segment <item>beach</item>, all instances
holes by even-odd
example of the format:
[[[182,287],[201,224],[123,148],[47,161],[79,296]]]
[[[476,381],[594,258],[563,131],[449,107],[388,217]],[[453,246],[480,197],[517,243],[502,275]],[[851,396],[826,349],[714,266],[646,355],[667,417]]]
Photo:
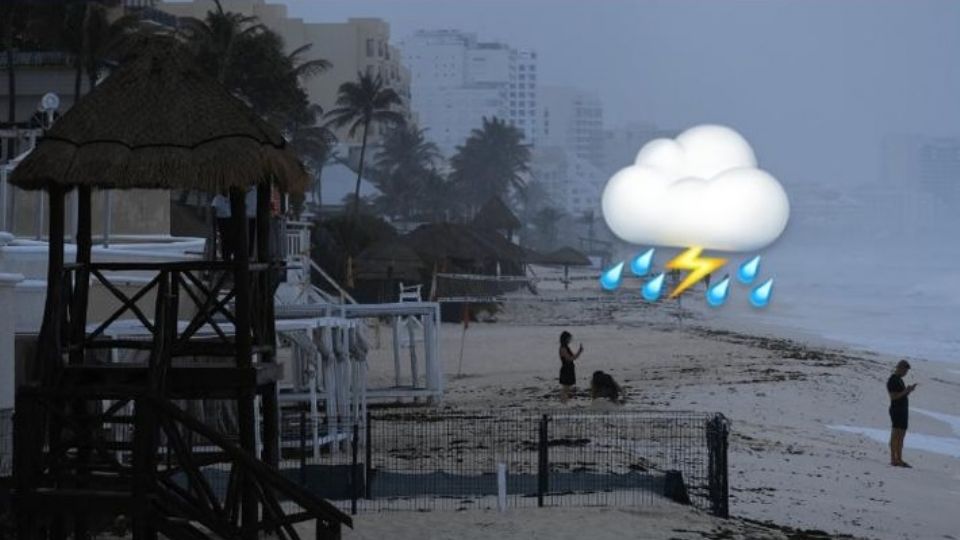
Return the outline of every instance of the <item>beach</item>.
[[[391,531],[394,538],[423,538],[426,531],[412,527],[404,534],[403,520],[424,520],[456,529],[490,522],[487,537],[512,538],[565,537],[551,533],[551,527],[576,524],[600,511],[608,517],[589,524],[591,538],[623,538],[623,523],[632,523],[640,538],[712,538],[726,527],[734,538],[789,537],[782,529],[762,527],[755,522],[862,538],[960,538],[960,519],[955,515],[960,499],[960,383],[957,365],[915,359],[908,380],[919,384],[911,399],[911,420],[904,456],[913,469],[890,467],[886,438],[890,432],[885,383],[897,358],[807,336],[792,335],[787,329],[766,328],[760,336],[697,315],[647,307],[619,308],[562,303],[548,306],[507,306],[487,322],[471,323],[464,335],[461,325],[444,324],[440,336],[447,383],[442,408],[463,409],[587,410],[591,402],[584,392],[591,373],[599,368],[613,375],[627,393],[626,410],[684,410],[722,413],[731,420],[730,457],[730,520],[722,520],[670,504],[671,525],[639,534],[645,525],[664,520],[655,508],[512,509],[505,515],[477,511],[416,514],[361,514],[348,538],[372,538],[375,532]],[[574,347],[582,343],[586,349],[577,366],[580,394],[563,406],[557,398],[558,336],[563,329],[572,331]],[[370,386],[388,385],[392,376],[392,354],[386,346],[370,351]],[[672,531],[689,521],[704,529],[691,537]],[[438,532],[435,538],[472,537]],[[462,376],[457,377],[463,338]],[[542,530],[524,525],[543,521]]]

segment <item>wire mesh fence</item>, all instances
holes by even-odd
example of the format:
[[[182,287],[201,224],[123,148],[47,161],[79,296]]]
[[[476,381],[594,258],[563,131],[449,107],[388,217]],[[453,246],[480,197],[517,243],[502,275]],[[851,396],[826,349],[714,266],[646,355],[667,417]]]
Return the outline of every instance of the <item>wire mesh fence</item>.
[[[668,499],[691,504],[720,516],[727,516],[727,439],[730,425],[722,415],[669,412],[619,412],[588,414],[541,414],[517,411],[482,413],[438,411],[377,411],[334,437],[328,436],[324,445],[313,446],[305,413],[288,413],[284,418],[284,454],[280,469],[285,475],[347,511],[418,510],[538,506],[627,506],[651,504]],[[497,475],[501,466],[506,474]]]
[[[720,414],[669,412],[538,413],[529,411],[457,412],[437,410],[381,410],[372,412],[360,421],[333,418],[314,431],[309,410],[287,409],[282,418],[280,473],[347,512],[394,510],[427,510],[543,506],[640,506],[670,500],[687,503],[720,516],[728,516],[727,449],[729,422]],[[215,499],[224,504],[229,498],[232,468],[206,439],[185,433],[182,443],[187,445]],[[11,443],[9,411],[0,411],[0,477],[10,474]],[[162,436],[158,455],[171,485],[185,487],[188,479],[171,459],[171,444]],[[126,441],[130,434],[114,427],[111,440]],[[292,501],[278,501],[287,512],[296,509]]]

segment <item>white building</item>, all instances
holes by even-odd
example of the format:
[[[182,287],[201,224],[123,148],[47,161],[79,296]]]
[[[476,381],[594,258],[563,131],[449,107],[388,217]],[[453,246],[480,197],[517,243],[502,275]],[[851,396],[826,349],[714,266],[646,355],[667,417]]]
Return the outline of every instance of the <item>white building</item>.
[[[466,140],[472,130],[481,127],[483,117],[500,117],[523,131],[526,144],[535,144],[537,133],[537,84],[536,53],[514,49],[503,43],[478,42],[476,35],[455,30],[420,30],[399,44],[404,64],[409,67],[411,75],[411,107],[418,117],[420,126],[428,130],[428,138],[436,143],[447,158]]]
[[[881,186],[874,190],[883,195],[878,197],[877,208],[882,208],[885,221],[905,234],[915,234],[937,229],[947,224],[957,222],[956,209],[960,201],[960,137],[938,137],[910,134],[886,135],[882,141],[881,164]]]
[[[598,94],[570,87],[541,85],[538,89],[539,120],[537,138],[538,144],[545,146],[557,146],[567,149],[580,159],[587,161],[600,168],[603,163],[603,110]]]
[[[344,22],[311,22],[288,16],[286,5],[265,0],[219,0],[225,11],[256,17],[258,22],[281,36],[288,53],[304,45],[312,45],[299,61],[322,58],[331,63],[330,69],[301,82],[311,103],[319,104],[325,112],[334,109],[341,83],[357,80],[359,72],[380,76],[386,86],[396,91],[404,102],[397,110],[409,119],[410,78],[408,68],[400,62],[398,49],[391,43],[390,28],[386,21],[375,18],[351,18]],[[155,7],[174,16],[204,19],[209,11],[217,9],[211,0],[194,0],[190,2],[158,2]],[[350,138],[347,128],[337,130],[338,140],[357,146],[362,136],[359,132]],[[376,143],[386,130],[386,126],[378,126],[369,135],[369,142]]]
[[[573,217],[579,217],[591,211],[598,215],[600,211],[600,199],[607,177],[601,170],[587,160],[578,157],[572,152],[560,146],[538,146],[533,149],[531,164],[531,177],[543,186],[549,198],[548,204],[558,208]]]

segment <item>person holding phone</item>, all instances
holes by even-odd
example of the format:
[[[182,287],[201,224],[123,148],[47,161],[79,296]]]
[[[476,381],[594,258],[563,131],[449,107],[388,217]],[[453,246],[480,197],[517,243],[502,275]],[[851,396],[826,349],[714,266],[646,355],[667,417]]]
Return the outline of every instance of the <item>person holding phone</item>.
[[[905,360],[900,360],[887,382],[887,388],[890,399],[889,413],[892,423],[892,429],[890,441],[891,466],[912,467],[902,459],[902,452],[905,436],[908,426],[909,404],[909,396],[915,389],[917,385],[913,384],[908,386],[904,383],[903,378],[911,368],[910,364]]]
[[[572,339],[572,334],[567,331],[563,331],[560,336],[560,344],[559,353],[561,364],[559,379],[561,390],[560,394],[561,402],[566,403],[571,395],[576,382],[576,378],[574,362],[579,358],[583,351],[583,344],[580,345],[578,350],[575,354],[570,347],[570,343]]]

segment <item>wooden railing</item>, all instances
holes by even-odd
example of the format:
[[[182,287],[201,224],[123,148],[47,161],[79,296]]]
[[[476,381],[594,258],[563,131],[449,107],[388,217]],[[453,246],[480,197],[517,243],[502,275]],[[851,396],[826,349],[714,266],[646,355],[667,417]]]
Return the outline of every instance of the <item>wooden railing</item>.
[[[208,261],[189,261],[165,263],[98,263],[67,265],[64,270],[63,284],[68,306],[62,318],[63,341],[66,350],[80,362],[83,351],[101,349],[154,350],[156,339],[162,339],[161,330],[170,334],[170,353],[171,357],[194,355],[229,357],[235,355],[237,319],[233,303],[237,293],[233,280],[235,268],[231,262]],[[251,342],[254,348],[272,346],[273,342],[268,305],[276,268],[266,264],[250,264],[251,296]],[[100,284],[120,306],[91,329],[87,324],[88,290],[78,285],[89,279]],[[114,272],[147,274],[147,282],[134,291],[126,291],[109,277]],[[161,301],[166,303],[165,310],[172,314],[168,328],[160,329],[157,316]],[[151,294],[155,299],[151,309],[144,305]],[[189,317],[184,324],[178,320],[180,316]],[[194,339],[204,333],[204,340]]]

